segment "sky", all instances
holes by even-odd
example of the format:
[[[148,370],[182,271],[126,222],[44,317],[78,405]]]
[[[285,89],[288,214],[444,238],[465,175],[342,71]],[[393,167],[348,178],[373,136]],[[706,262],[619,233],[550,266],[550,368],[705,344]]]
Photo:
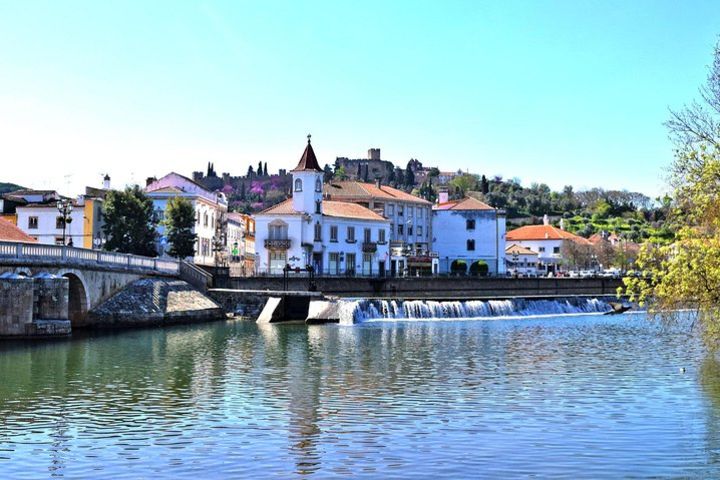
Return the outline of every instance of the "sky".
[[[577,190],[595,187],[640,191],[654,197],[665,191],[664,175],[674,156],[664,125],[669,108],[678,108],[698,97],[719,33],[720,1],[480,1],[178,1],[66,1],[0,0],[0,180],[77,195],[88,185],[98,186],[107,172],[115,188],[173,171],[188,175],[214,161],[216,171],[240,175],[263,160],[271,171],[296,166],[310,132],[319,162],[332,164],[337,156],[364,158],[369,147],[381,148],[382,158],[404,166],[411,157],[444,171],[457,170],[547,184],[556,190],[571,184]]]

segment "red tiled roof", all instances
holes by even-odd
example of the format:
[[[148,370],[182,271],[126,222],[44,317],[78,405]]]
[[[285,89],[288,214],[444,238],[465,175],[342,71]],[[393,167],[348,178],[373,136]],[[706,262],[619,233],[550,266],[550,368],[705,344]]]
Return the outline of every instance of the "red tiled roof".
[[[349,218],[364,220],[387,221],[385,218],[369,209],[358,204],[349,202],[331,201],[327,200],[322,202],[323,215],[332,217]]]
[[[530,249],[516,244],[512,244],[506,248],[505,253],[512,255],[532,255],[536,256],[539,254]]]
[[[298,164],[291,172],[302,171],[314,171],[323,172],[319,165],[313,149],[310,142],[310,138],[308,138],[308,143],[304,152]]]
[[[591,242],[584,238],[550,225],[529,225],[507,232],[506,237],[507,241],[540,240],[560,240],[567,239],[582,244],[590,244]]]
[[[322,210],[324,216],[341,218],[350,218],[363,220],[386,221],[385,218],[374,212],[369,209],[355,203],[324,200],[322,202]],[[292,199],[288,199],[255,215],[300,215],[303,213],[293,210]]]
[[[18,242],[27,243],[35,243],[38,241],[36,239],[28,235],[20,229],[8,221],[0,218],[0,241]]]
[[[324,186],[324,193],[332,199],[342,201],[351,201],[376,199],[380,199],[386,201],[391,200],[430,205],[431,203],[423,199],[394,188],[387,186],[378,186],[374,184],[354,181],[342,181],[338,182],[332,181]]]
[[[432,208],[435,210],[494,210],[494,208],[481,201],[476,199],[472,197],[467,197],[461,200],[450,201],[442,204],[437,205]]]

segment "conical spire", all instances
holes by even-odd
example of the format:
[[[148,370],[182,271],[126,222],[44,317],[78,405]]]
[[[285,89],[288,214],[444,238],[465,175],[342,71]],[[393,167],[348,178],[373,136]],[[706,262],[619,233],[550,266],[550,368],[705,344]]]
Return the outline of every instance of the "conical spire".
[[[311,145],[311,136],[312,135],[308,134],[308,143],[299,163],[291,172],[304,171],[312,171],[323,172],[318,163],[313,149]]]

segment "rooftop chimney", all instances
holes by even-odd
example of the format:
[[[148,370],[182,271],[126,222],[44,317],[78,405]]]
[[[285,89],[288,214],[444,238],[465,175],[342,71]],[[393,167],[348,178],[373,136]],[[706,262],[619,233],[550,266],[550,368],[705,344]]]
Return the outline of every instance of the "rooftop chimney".
[[[549,225],[549,218],[547,214],[544,214],[543,219],[543,225],[545,225],[545,226]]]
[[[438,203],[441,204],[447,203],[449,199],[448,196],[448,191],[446,190],[443,190],[439,191],[438,199]]]
[[[565,230],[565,220],[563,219],[561,219],[559,225],[559,227],[561,230]]]
[[[157,180],[155,177],[147,177],[146,180],[146,187],[150,186],[151,184]]]
[[[109,175],[107,173],[104,177],[103,182],[103,189],[108,190],[110,189],[110,181],[111,179]]]
[[[375,184],[378,189],[381,188],[381,177],[377,177],[375,180]]]

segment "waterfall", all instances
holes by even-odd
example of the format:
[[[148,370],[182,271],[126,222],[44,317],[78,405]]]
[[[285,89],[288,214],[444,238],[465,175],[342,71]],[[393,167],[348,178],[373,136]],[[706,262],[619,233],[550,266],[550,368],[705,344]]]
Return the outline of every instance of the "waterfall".
[[[340,303],[340,324],[349,325],[369,320],[388,319],[434,319],[519,317],[526,316],[595,313],[605,313],[611,310],[610,305],[602,299],[569,297],[557,299],[536,299],[477,300],[457,301],[410,300],[345,300]]]

